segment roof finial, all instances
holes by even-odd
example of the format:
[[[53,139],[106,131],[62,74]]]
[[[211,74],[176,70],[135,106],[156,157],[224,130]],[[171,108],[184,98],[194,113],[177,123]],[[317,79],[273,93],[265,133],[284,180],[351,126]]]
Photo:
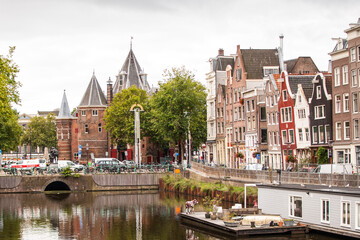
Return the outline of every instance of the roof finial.
[[[130,50],[132,50],[132,44],[133,36],[131,36],[130,46]]]

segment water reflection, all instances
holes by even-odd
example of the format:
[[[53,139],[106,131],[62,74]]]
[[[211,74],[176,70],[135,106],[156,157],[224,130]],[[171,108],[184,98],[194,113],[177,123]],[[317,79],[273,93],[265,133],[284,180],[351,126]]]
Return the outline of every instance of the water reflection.
[[[0,239],[120,239],[190,239],[194,240],[209,239],[224,239],[224,237],[192,228],[191,226],[184,226],[179,223],[177,214],[184,210],[183,203],[189,199],[176,195],[155,192],[151,193],[117,192],[96,192],[94,193],[39,194],[6,194],[0,195]],[[289,235],[281,239],[292,239]]]

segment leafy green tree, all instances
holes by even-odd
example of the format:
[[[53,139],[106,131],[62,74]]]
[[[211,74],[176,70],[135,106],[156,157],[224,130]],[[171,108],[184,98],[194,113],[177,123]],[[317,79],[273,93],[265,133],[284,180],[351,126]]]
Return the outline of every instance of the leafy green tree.
[[[194,75],[183,67],[181,68],[174,68],[170,70],[166,70],[164,76],[166,79],[165,83],[161,84],[158,92],[151,98],[150,103],[151,128],[153,132],[156,132],[156,136],[160,136],[174,144],[179,144],[183,150],[186,142],[185,141],[188,137],[188,128],[190,128],[193,147],[198,147],[202,142],[206,141],[206,94],[204,86],[194,80]],[[180,156],[183,155],[180,149]]]
[[[21,131],[21,127],[17,123],[18,118],[18,114],[12,107],[12,103],[19,104],[20,100],[18,89],[21,85],[16,79],[17,75],[19,71],[18,66],[13,62],[12,57],[15,47],[10,47],[9,54],[8,56],[0,55],[0,150],[6,151],[15,150],[20,140]]]
[[[56,120],[54,114],[49,114],[46,118],[42,116],[37,116],[33,117],[28,125],[28,128],[26,129],[22,138],[22,143],[31,144],[32,148],[38,146],[43,149],[46,147],[50,148],[51,147],[57,147],[56,124]]]
[[[319,146],[317,153],[316,151],[317,160],[318,164],[324,164],[328,163],[328,150],[324,149],[326,148],[320,147]]]
[[[134,113],[129,111],[133,104],[139,104],[143,106],[143,107],[147,106],[148,96],[146,91],[139,89],[135,86],[131,86],[130,88],[122,90],[120,93],[116,94],[110,107],[106,109],[104,118],[106,123],[105,128],[109,132],[113,143],[122,145],[129,144],[134,144]],[[140,120],[142,116],[142,112],[140,118]]]

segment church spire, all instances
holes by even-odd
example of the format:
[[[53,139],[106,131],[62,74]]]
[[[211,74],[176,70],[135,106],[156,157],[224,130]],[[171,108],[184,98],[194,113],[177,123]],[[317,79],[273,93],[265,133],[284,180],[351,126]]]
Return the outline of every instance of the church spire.
[[[70,118],[72,117],[70,111],[66,95],[65,90],[64,91],[64,92],[61,104],[60,110],[58,116],[58,118]]]

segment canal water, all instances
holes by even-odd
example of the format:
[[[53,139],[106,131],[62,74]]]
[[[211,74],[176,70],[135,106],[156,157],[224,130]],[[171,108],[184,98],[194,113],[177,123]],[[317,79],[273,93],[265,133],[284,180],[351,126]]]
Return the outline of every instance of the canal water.
[[[173,193],[145,192],[94,192],[92,193],[76,193],[46,194],[42,193],[32,194],[0,194],[0,240],[25,239],[43,240],[54,239],[142,239],[170,239],[203,240],[228,239],[213,233],[205,232],[181,224],[177,214],[184,210],[183,204],[187,199],[183,196],[178,196]],[[317,234],[298,235],[298,236],[284,235],[261,237],[252,239],[339,239],[332,236]]]

